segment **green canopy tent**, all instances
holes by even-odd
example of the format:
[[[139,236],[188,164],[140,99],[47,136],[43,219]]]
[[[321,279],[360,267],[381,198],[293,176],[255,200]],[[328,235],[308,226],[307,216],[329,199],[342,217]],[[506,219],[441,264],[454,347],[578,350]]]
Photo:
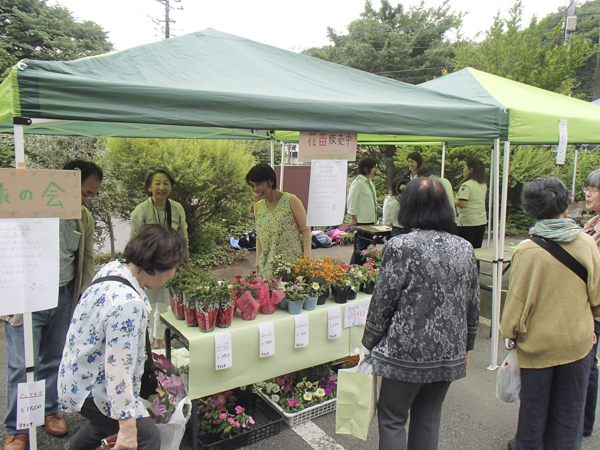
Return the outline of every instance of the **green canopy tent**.
[[[510,144],[529,145],[559,144],[559,119],[567,119],[568,140],[569,144],[593,144],[600,143],[600,108],[593,104],[507,79],[471,68],[466,68],[457,72],[419,85],[421,87],[440,93],[459,96],[463,98],[497,106],[503,109],[508,115],[501,115],[501,125],[500,140],[505,141],[503,170],[501,207],[499,212],[499,141],[497,141],[492,157],[492,186],[490,200],[493,194],[493,228],[495,249],[493,279],[492,338],[492,353],[490,369],[497,367],[502,272],[504,248],[510,150]],[[574,171],[573,190],[575,183],[577,151]]]

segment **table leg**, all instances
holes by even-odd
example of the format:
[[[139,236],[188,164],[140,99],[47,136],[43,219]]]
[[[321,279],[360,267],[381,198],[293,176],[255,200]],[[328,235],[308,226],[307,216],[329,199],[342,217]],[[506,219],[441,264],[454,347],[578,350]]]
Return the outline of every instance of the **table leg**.
[[[198,450],[198,419],[197,415],[198,407],[198,400],[192,400],[192,409],[191,416],[192,428],[191,432],[192,438],[192,446],[193,450]]]
[[[170,328],[167,327],[165,331],[165,344],[166,348],[165,355],[166,357],[170,362],[171,358],[171,332]]]

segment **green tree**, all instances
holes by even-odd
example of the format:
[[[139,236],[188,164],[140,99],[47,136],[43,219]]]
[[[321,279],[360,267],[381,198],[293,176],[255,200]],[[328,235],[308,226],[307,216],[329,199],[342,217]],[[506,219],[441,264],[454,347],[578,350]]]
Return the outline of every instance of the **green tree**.
[[[394,7],[386,0],[382,0],[380,10],[373,9],[371,0],[367,0],[359,19],[353,20],[347,28],[348,34],[340,34],[328,27],[328,36],[334,45],[308,49],[304,53],[310,56],[373,73],[415,84],[441,73],[441,69],[453,65],[454,54],[449,37],[453,30],[459,32],[462,21],[462,13],[451,13],[448,0],[437,8],[425,8],[423,0],[418,6],[411,6],[407,11],[401,3]]]
[[[164,167],[172,173],[177,182],[173,188],[171,198],[181,203],[185,210],[188,226],[190,253],[201,253],[213,248],[215,243],[223,238],[229,228],[234,226],[250,214],[251,192],[245,182],[245,176],[250,167],[255,163],[254,157],[249,154],[242,143],[222,140],[172,140],[150,139],[122,139],[112,138],[107,141],[107,150],[100,162],[102,166],[116,182],[115,196],[118,200],[113,212],[123,220],[129,220],[130,214],[137,204],[148,198],[145,186],[145,179],[148,172],[157,167]]]
[[[48,6],[46,0],[0,0],[0,75],[4,78],[10,68],[20,60],[25,58],[41,60],[73,60],[78,58],[106,53],[113,49],[112,44],[108,41],[107,34],[99,25],[92,21],[77,22],[69,10],[61,6]]]
[[[495,16],[494,23],[486,33],[484,40],[480,43],[465,42],[456,49],[455,71],[468,67],[473,67],[489,73],[558,93],[569,94],[577,83],[575,72],[581,66],[594,54],[595,49],[587,39],[578,35],[573,36],[568,47],[564,45],[564,32],[559,25],[549,29],[550,17],[538,22],[535,15],[527,28],[521,29],[523,9],[522,2],[518,0],[511,8],[507,19],[500,18],[500,12]]]

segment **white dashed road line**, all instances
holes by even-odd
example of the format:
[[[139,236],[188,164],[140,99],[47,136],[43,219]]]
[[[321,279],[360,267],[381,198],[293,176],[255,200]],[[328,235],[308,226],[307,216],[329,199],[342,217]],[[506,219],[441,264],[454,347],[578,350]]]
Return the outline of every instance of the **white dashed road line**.
[[[291,428],[297,434],[309,445],[315,450],[345,450],[343,446],[339,445],[336,441],[329,436],[320,428],[311,421],[307,421],[303,423]]]

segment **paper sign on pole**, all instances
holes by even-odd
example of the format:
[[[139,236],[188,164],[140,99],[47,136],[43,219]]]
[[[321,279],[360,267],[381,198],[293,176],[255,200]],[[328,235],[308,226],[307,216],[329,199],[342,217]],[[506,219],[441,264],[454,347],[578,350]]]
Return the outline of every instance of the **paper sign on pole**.
[[[267,357],[275,355],[275,341],[274,326],[272,321],[261,323],[258,324],[259,329],[260,341],[260,358]]]
[[[336,339],[342,337],[342,333],[341,314],[340,307],[332,307],[328,309],[328,339]]]
[[[221,370],[233,367],[232,366],[232,355],[231,332],[225,332],[221,333],[215,334],[215,370]]]
[[[309,346],[309,318],[307,314],[301,314],[295,316],[295,348],[300,348]]]
[[[358,325],[365,325],[369,307],[370,300],[371,299],[345,305],[344,329],[345,328]]]
[[[16,429],[21,430],[33,427],[41,426],[44,422],[45,412],[45,380],[41,380],[29,383],[18,383],[17,410]]]
[[[335,161],[313,160],[311,166],[308,207],[306,224],[309,226],[324,226],[335,225],[343,223],[345,209],[345,205],[347,182],[347,161]]]
[[[309,162],[313,160],[347,160],[356,161],[357,137],[357,133],[337,133],[315,132],[300,132],[299,139],[299,162]]]
[[[31,217],[35,218],[50,217],[57,217],[65,219],[81,219],[81,172],[77,170],[70,171],[54,170],[0,169],[0,218],[6,218]]]
[[[557,155],[556,164],[561,164],[561,165],[565,163],[567,146],[568,144],[568,138],[567,119],[559,119],[559,143],[557,149]]]
[[[47,219],[0,219],[0,315],[7,315],[51,309],[57,306],[59,281],[59,219],[45,218]]]

